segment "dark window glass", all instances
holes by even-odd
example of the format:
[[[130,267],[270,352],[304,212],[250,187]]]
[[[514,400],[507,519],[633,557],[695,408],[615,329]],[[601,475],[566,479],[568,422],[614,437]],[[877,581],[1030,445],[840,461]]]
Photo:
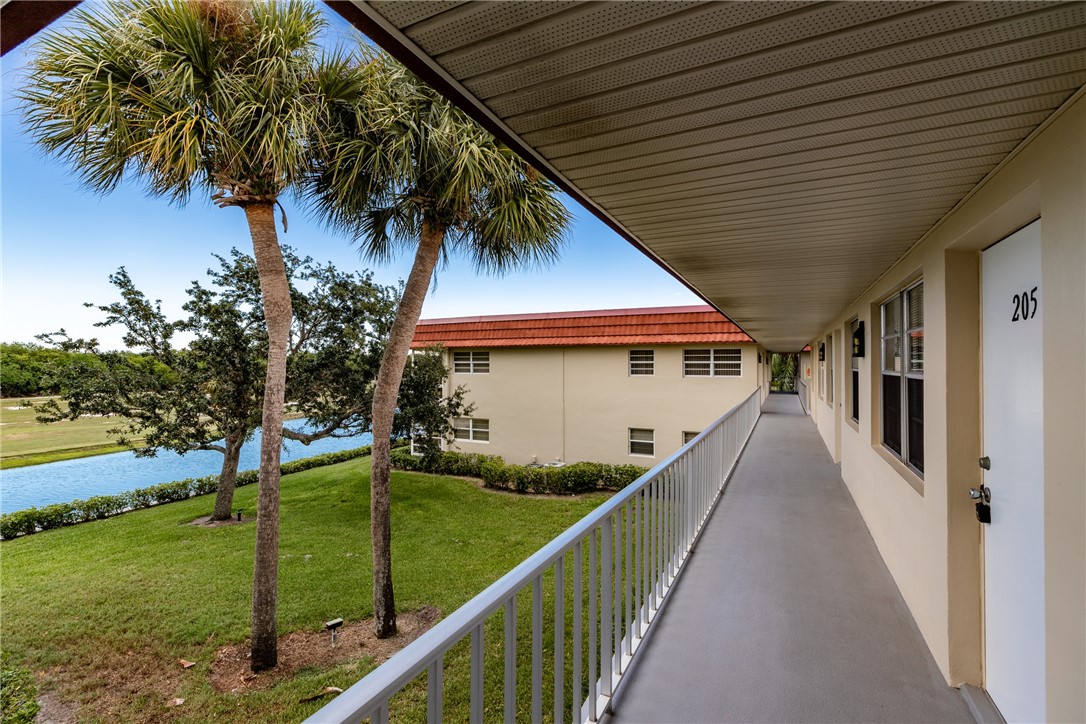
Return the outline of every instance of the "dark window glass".
[[[851,395],[851,411],[852,419],[859,422],[859,372],[856,368],[851,371],[851,386],[852,390]]]
[[[908,462],[922,473],[924,469],[923,412],[923,379],[913,378],[908,378],[906,382],[907,386],[908,432]]]
[[[885,374],[882,376],[883,412],[883,443],[900,456],[901,453],[901,376]]]

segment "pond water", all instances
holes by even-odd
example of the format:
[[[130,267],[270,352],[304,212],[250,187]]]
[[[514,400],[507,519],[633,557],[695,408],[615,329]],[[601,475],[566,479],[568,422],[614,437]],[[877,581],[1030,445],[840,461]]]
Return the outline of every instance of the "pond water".
[[[183,455],[163,451],[153,458],[137,458],[133,452],[122,452],[0,471],[0,513],[7,513],[31,507],[82,499],[101,494],[114,494],[140,487],[220,473],[223,455],[214,451],[194,451]],[[352,438],[325,438],[306,446],[296,441],[286,441],[281,460],[285,462],[315,455],[360,447],[371,443],[373,435],[366,433]],[[259,464],[260,431],[242,448],[239,470],[256,469]],[[295,430],[305,427],[306,420],[293,420],[284,424]]]

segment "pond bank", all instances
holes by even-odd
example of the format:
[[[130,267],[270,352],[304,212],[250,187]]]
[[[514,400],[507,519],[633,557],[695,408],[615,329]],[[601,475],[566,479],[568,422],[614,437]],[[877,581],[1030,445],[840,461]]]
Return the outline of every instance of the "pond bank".
[[[165,452],[151,458],[138,458],[132,450],[0,471],[0,513],[8,513],[34,506],[38,507],[101,495],[114,494],[133,489],[188,478],[196,478],[220,473],[223,455],[213,451],[195,451],[182,455]],[[291,441],[284,445],[281,461],[286,462],[306,457],[360,447],[370,443],[373,437],[367,433],[352,438],[326,438],[307,446]],[[254,469],[259,465],[260,431],[242,449],[239,470]],[[308,421],[301,419],[284,423],[293,429],[303,429]]]

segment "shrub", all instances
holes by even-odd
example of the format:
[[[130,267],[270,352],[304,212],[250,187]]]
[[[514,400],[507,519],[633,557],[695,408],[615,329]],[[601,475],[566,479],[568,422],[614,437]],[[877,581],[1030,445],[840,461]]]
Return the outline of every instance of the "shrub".
[[[216,492],[218,488],[219,476],[215,475],[210,475],[192,480],[192,492],[193,496],[197,496]],[[238,484],[235,481],[235,486]]]
[[[390,456],[391,463],[396,469],[454,476],[481,477],[483,465],[500,457],[479,454],[465,454],[448,451],[432,453],[424,456],[416,456],[411,454],[409,448],[403,447],[392,450]]]
[[[393,448],[390,453],[390,461],[392,466],[397,469],[408,471],[415,471],[421,469],[423,458],[419,456],[412,455],[409,447]]]
[[[35,533],[37,529],[37,508],[31,508],[0,516],[0,535],[5,539],[11,539],[18,535]]]
[[[137,488],[126,493],[131,509],[139,509],[151,507],[154,503],[154,499],[153,488]]]
[[[42,530],[46,530],[53,529],[69,525],[74,522],[73,509],[70,503],[60,503],[42,507],[37,510],[36,520],[38,527]]]
[[[184,500],[190,497],[190,489],[191,479],[184,480],[160,484],[151,487],[153,494],[155,504],[160,504]]]
[[[73,522],[84,522],[106,518],[124,511],[130,507],[128,496],[124,494],[118,495],[105,495],[93,496],[85,500],[77,500],[71,502]]]
[[[0,654],[0,720],[5,724],[31,724],[41,708],[36,699],[37,691],[33,676],[27,669],[13,665],[4,654]]]
[[[510,481],[507,471],[507,466],[502,458],[497,456],[492,459],[487,461],[481,465],[480,476],[488,487],[503,488],[507,488]]]
[[[393,467],[403,470],[449,475],[480,477],[488,487],[524,492],[556,494],[575,494],[596,490],[617,490],[629,484],[645,473],[648,469],[634,465],[614,465],[590,462],[581,462],[561,467],[545,467],[508,464],[500,457],[447,451],[421,457],[411,455],[407,448],[392,450],[391,460]]]

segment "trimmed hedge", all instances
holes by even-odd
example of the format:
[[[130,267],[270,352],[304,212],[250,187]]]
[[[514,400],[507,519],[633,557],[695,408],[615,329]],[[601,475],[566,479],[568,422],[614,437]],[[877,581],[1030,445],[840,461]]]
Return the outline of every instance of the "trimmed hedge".
[[[196,477],[132,490],[113,495],[101,495],[82,500],[29,508],[0,516],[0,538],[8,539],[41,531],[107,518],[125,512],[183,500],[217,491],[219,475]],[[330,465],[370,455],[371,445],[358,448],[314,456],[282,464],[279,470],[285,475],[327,465]],[[235,486],[240,487],[258,482],[258,470],[248,470],[237,473]]]
[[[527,493],[558,494],[575,494],[597,490],[619,490],[646,473],[648,469],[634,465],[617,465],[589,462],[579,462],[560,467],[543,467],[508,464],[499,456],[457,453],[449,451],[414,457],[406,447],[393,450],[391,456],[392,466],[401,470],[481,478],[488,487]]]

